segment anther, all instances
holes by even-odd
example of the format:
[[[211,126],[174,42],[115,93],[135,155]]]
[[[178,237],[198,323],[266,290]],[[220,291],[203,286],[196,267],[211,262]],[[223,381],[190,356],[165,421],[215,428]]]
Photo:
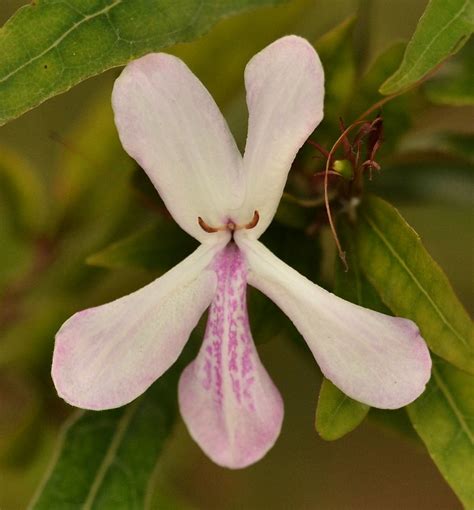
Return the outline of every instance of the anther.
[[[200,226],[205,232],[212,233],[218,232],[221,229],[213,227],[212,227],[207,224],[201,217],[198,217],[198,222]]]
[[[198,223],[203,230],[208,233],[214,233],[227,230],[233,233],[235,231],[243,229],[252,229],[258,224],[259,220],[259,215],[258,211],[254,211],[253,219],[248,223],[244,225],[239,225],[235,224],[231,219],[225,225],[218,227],[213,227],[207,224],[202,218],[203,217],[198,217]]]
[[[255,227],[258,224],[259,220],[259,214],[257,210],[255,210],[254,213],[254,215],[251,221],[244,226],[245,229],[251,229]]]

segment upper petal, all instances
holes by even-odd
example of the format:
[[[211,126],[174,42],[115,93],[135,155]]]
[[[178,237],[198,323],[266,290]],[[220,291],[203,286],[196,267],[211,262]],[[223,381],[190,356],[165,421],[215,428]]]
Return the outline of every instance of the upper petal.
[[[174,56],[160,53],[147,55],[128,64],[115,83],[112,100],[116,124],[123,147],[144,169],[157,189],[170,212],[183,229],[202,242],[210,236],[198,226],[197,217],[201,216],[208,225],[221,225],[227,218],[229,212],[241,203],[244,191],[241,168],[242,159],[234,140],[222,115],[210,94],[182,61]]]
[[[244,157],[244,170],[247,182],[247,194],[242,217],[251,219],[254,211],[259,210],[260,222],[255,228],[249,231],[250,236],[257,237],[262,234],[272,220],[282,194],[291,165],[298,151],[323,117],[324,75],[318,55],[314,49],[306,40],[296,36],[286,36],[274,42],[252,58],[246,67],[245,76],[249,114],[248,134]]]
[[[216,274],[207,268],[219,246],[202,245],[192,254],[164,275],[140,290],[107,304],[79,312],[64,323],[56,336],[52,370],[52,377],[59,395],[70,404],[84,408],[97,410],[115,408],[130,402],[142,393],[175,362],[197,322],[211,301],[216,289]]]
[[[415,324],[411,321],[382,314],[348,302],[328,292],[314,284],[278,259],[258,241],[242,240],[241,244],[248,259],[249,267],[249,282],[268,296],[289,316],[308,344],[324,375],[350,397],[375,407],[391,409],[401,407],[413,401],[423,392],[431,371],[431,361],[428,349]]]
[[[213,265],[218,277],[217,291],[210,308],[204,342],[196,359],[184,370],[179,383],[179,398],[181,413],[191,435],[211,459],[219,465],[232,468],[243,468],[261,459],[273,445],[279,434],[283,417],[283,403],[279,393],[262,364],[254,344],[249,325],[246,300],[246,282],[247,270],[245,258],[232,242],[225,250],[217,255]]]

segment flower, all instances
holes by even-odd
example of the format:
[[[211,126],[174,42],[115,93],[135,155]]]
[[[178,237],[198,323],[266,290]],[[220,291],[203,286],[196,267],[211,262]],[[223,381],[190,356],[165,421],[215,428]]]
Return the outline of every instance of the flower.
[[[420,396],[430,376],[431,358],[414,322],[389,316],[354,305],[322,289],[279,260],[258,239],[273,219],[294,156],[323,117],[324,73],[315,49],[302,38],[289,35],[278,40],[253,57],[244,72],[249,113],[248,137],[243,158],[239,152],[226,123],[209,93],[179,58],[165,54],[151,54],[130,63],[115,83],[112,100],[117,127],[123,147],[145,170],[177,223],[201,243],[197,250],[164,275],[138,291],[110,303],[77,313],[66,322],[57,333],[51,373],[59,395],[74,406],[96,410],[120,407],[139,396],[176,361],[198,320],[209,306],[208,322],[203,343],[197,358],[184,370],[178,385],[180,411],[192,437],[215,463],[232,468],[246,467],[263,457],[276,441],[283,419],[282,398],[260,361],[249,327],[246,300],[247,283],[257,288],[277,304],[293,322],[306,341],[324,375],[349,396],[372,406],[390,409],[404,406]]]

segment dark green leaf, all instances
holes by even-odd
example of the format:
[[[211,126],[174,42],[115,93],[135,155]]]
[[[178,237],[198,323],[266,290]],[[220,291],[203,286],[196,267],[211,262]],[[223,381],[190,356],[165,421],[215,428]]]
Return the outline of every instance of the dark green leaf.
[[[66,510],[87,509],[142,510],[146,499],[148,482],[171,429],[177,412],[175,387],[178,373],[176,367],[171,372],[161,378],[140,398],[127,406],[114,410],[99,412],[82,412],[66,427],[59,454],[32,508],[36,510],[46,510],[57,509]]]
[[[396,209],[382,199],[372,196],[366,196],[360,209],[357,233],[357,250],[361,266],[369,280],[377,290],[383,301],[398,316],[409,318],[416,322],[425,340],[434,352],[462,369],[474,373],[474,349],[473,330],[471,320],[455,295],[444,273],[427,252],[415,231],[405,222]]]
[[[87,262],[92,265],[109,268],[135,267],[148,270],[164,272],[172,267],[192,252],[197,244],[194,240],[184,233],[172,219],[161,218],[128,237],[111,245],[97,253],[88,257]]]
[[[473,31],[473,4],[471,0],[431,0],[419,22],[415,32],[407,47],[402,63],[396,72],[386,80],[380,88],[382,94],[387,95],[399,92],[411,86],[421,79],[447,57],[459,50]]]
[[[451,366],[442,360],[435,357],[433,367],[431,379],[424,394],[408,407],[408,413],[414,427],[426,446],[433,460],[466,508],[474,508],[474,377]]]
[[[249,8],[277,3],[279,0],[226,0],[205,3],[201,0],[82,0],[71,3],[48,0],[40,0],[31,5],[21,8],[6,24],[0,32],[0,53],[2,57],[0,65],[0,125],[18,116],[51,97],[67,90],[81,81],[113,67],[122,65],[149,52],[156,51],[181,41],[189,41],[202,34],[221,18]]]

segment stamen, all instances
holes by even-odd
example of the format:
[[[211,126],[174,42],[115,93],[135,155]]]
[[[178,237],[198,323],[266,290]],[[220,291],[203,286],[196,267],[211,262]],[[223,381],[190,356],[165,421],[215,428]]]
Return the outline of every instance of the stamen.
[[[258,211],[255,210],[252,220],[248,223],[244,225],[238,225],[233,222],[235,221],[229,220],[225,225],[218,227],[213,227],[207,224],[202,218],[203,217],[198,217],[198,223],[203,230],[208,233],[216,233],[216,232],[228,230],[233,233],[234,231],[244,229],[251,229],[255,227],[258,223],[260,217]]]
[[[252,219],[249,223],[244,226],[245,229],[251,229],[255,227],[258,224],[259,220],[259,214],[257,210],[255,210],[254,213],[254,215]]]
[[[221,229],[209,226],[201,217],[198,217],[198,222],[200,226],[205,232],[212,233],[218,232]]]

